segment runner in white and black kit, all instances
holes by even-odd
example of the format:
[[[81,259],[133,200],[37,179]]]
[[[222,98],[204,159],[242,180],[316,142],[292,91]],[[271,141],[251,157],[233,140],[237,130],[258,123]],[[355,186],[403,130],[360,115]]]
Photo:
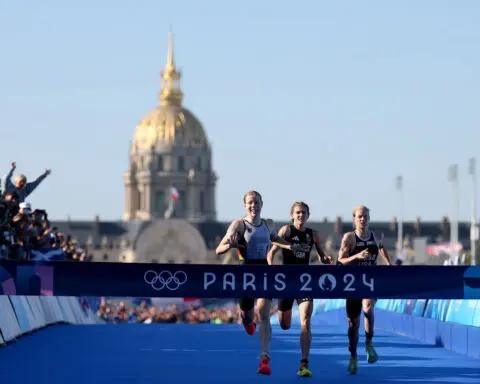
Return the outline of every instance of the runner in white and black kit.
[[[303,249],[293,252],[287,249],[282,249],[283,259],[283,265],[308,265],[310,262],[310,254],[314,245],[316,249],[320,260],[324,264],[332,264],[332,257],[326,255],[317,231],[307,227],[306,224],[310,213],[308,205],[304,202],[296,202],[292,205],[290,213],[292,224],[283,226],[278,233],[279,237],[284,239],[290,243],[304,245]],[[292,309],[295,299],[299,307],[301,328],[300,339],[301,352],[302,356],[301,363],[296,375],[303,377],[311,377],[312,373],[309,369],[309,356],[312,336],[310,326],[310,321],[313,309],[313,298],[285,298],[278,300],[278,310],[279,322],[283,330],[288,330],[291,325]],[[267,259],[269,264],[273,264],[273,259],[278,247],[274,245],[268,254]]]
[[[244,196],[244,204],[247,214],[245,218],[234,220],[230,225],[226,234],[216,249],[216,254],[219,255],[223,254],[232,248],[236,248],[240,251],[244,264],[249,264],[266,265],[267,261],[266,257],[269,246],[273,244],[281,248],[300,250],[302,246],[294,244],[292,245],[286,241],[278,237],[273,221],[269,219],[261,219],[261,212],[263,204],[261,195],[255,191],[249,191]],[[270,320],[271,298],[258,298],[256,307],[258,315],[259,327],[259,334],[261,345],[261,359],[258,373],[267,375],[271,374],[269,349],[271,338],[271,327]],[[249,335],[253,335],[256,329],[255,318],[255,299],[251,298],[242,298],[239,302],[244,328]]]
[[[385,262],[389,265],[391,265],[388,255],[382,244],[377,241],[373,232],[369,227],[369,209],[361,204],[353,210],[354,231],[345,233],[339,254],[338,263],[346,265],[358,265],[373,266],[377,265],[377,261],[378,255],[381,255]],[[377,299],[346,299],[346,308],[349,327],[348,331],[350,358],[348,370],[351,374],[356,374],[358,370],[358,366],[357,349],[359,337],[360,317],[362,310],[364,314],[364,322],[366,338],[366,345],[367,359],[369,363],[375,363],[378,359],[377,353],[372,343],[374,332],[374,307]]]

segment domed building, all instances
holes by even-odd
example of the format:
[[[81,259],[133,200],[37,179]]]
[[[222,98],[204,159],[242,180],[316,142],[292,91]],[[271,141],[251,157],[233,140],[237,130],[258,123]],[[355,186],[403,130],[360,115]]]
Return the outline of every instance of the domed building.
[[[183,95],[180,85],[181,74],[175,66],[172,33],[170,33],[166,67],[161,73],[162,85],[159,95],[159,104],[142,119],[136,128],[130,149],[130,167],[124,174],[125,192],[124,221],[138,220],[146,221],[158,218],[180,218],[192,221],[216,221],[216,208],[215,193],[217,177],[212,169],[212,154],[210,145],[202,125],[195,115],[182,105]]]

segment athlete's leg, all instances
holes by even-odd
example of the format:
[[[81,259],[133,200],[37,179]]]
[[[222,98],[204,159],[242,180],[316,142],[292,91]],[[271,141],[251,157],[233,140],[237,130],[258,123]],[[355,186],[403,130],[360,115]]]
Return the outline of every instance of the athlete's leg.
[[[362,300],[348,299],[346,301],[346,306],[347,318],[349,326],[348,331],[350,358],[348,369],[349,373],[355,374],[357,373],[358,367],[357,349],[359,337],[360,317],[362,309]]]
[[[258,369],[258,373],[266,375],[271,375],[271,369],[269,365],[270,359],[270,346],[272,329],[270,321],[270,311],[272,303],[272,299],[259,298],[261,299],[257,299],[257,310],[259,322],[259,335],[261,346],[261,359],[260,364]]]
[[[279,299],[278,302],[278,315],[279,323],[280,325],[283,330],[287,330],[289,329],[291,325],[292,311],[294,300],[295,299],[290,299],[286,298],[288,299]]]
[[[372,340],[374,336],[374,308],[377,300],[367,299],[362,300],[362,307],[364,315],[364,323],[366,339],[366,346],[368,361],[370,363],[374,363],[378,360],[378,356],[372,344]]]
[[[313,309],[313,300],[309,299],[300,299],[298,304],[299,306],[300,318],[301,326],[300,341],[302,356],[302,360],[308,361],[309,357],[310,350],[312,338],[311,331],[311,326],[310,326]]]
[[[243,325],[246,331],[249,335],[253,335],[256,329],[256,325],[254,321],[255,317],[255,310],[254,305],[256,300],[252,298],[242,298],[239,300],[239,304],[241,315]]]
[[[270,321],[270,312],[272,301],[269,299],[265,299],[261,298],[257,300],[257,308],[259,323],[259,334],[262,352],[262,355],[269,356],[269,348],[271,339],[271,335],[272,329]]]
[[[349,349],[350,355],[356,357],[357,355],[357,349],[359,337],[360,317],[361,312],[362,308],[362,300],[348,299],[347,298],[346,303],[347,318],[349,327],[348,329]]]
[[[310,326],[313,309],[313,299],[296,299],[299,307],[301,328],[300,339],[301,352],[302,354],[301,364],[297,373],[300,377],[311,377],[312,373],[309,369],[309,356],[312,338],[311,331],[311,326]]]

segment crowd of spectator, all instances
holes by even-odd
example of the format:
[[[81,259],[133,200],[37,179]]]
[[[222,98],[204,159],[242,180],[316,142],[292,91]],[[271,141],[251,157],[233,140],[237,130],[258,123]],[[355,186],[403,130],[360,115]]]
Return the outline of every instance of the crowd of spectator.
[[[13,161],[9,172],[2,178],[0,186],[0,258],[18,260],[36,259],[47,252],[56,251],[57,258],[81,261],[89,261],[91,257],[86,250],[77,248],[71,237],[58,231],[56,227],[52,226],[49,220],[47,211],[39,208],[33,209],[28,199],[34,191],[51,173],[51,169],[46,169],[44,173],[32,181],[28,181],[24,174],[14,174],[17,165]]]
[[[134,302],[128,303],[121,301],[109,300],[102,298],[98,304],[97,315],[100,319],[108,323],[118,324],[125,323],[142,323],[146,324],[155,323],[181,323],[198,324],[202,323],[219,324],[241,324],[240,312],[238,306],[234,301],[226,304],[204,306],[200,301],[196,304],[189,304],[185,305],[171,304],[164,306],[156,306],[146,300],[142,300],[137,306]],[[273,305],[271,313],[273,314],[277,312],[277,306]]]

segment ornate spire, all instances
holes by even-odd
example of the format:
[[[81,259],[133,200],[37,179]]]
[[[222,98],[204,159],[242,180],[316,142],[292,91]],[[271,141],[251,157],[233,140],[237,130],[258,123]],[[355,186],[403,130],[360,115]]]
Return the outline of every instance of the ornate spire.
[[[169,43],[167,57],[167,62],[165,68],[161,73],[162,77],[162,86],[159,97],[160,97],[160,106],[180,106],[182,102],[183,98],[183,94],[180,88],[180,81],[181,75],[180,71],[177,71],[175,67],[174,57],[173,40],[173,34],[171,31],[169,34]]]

